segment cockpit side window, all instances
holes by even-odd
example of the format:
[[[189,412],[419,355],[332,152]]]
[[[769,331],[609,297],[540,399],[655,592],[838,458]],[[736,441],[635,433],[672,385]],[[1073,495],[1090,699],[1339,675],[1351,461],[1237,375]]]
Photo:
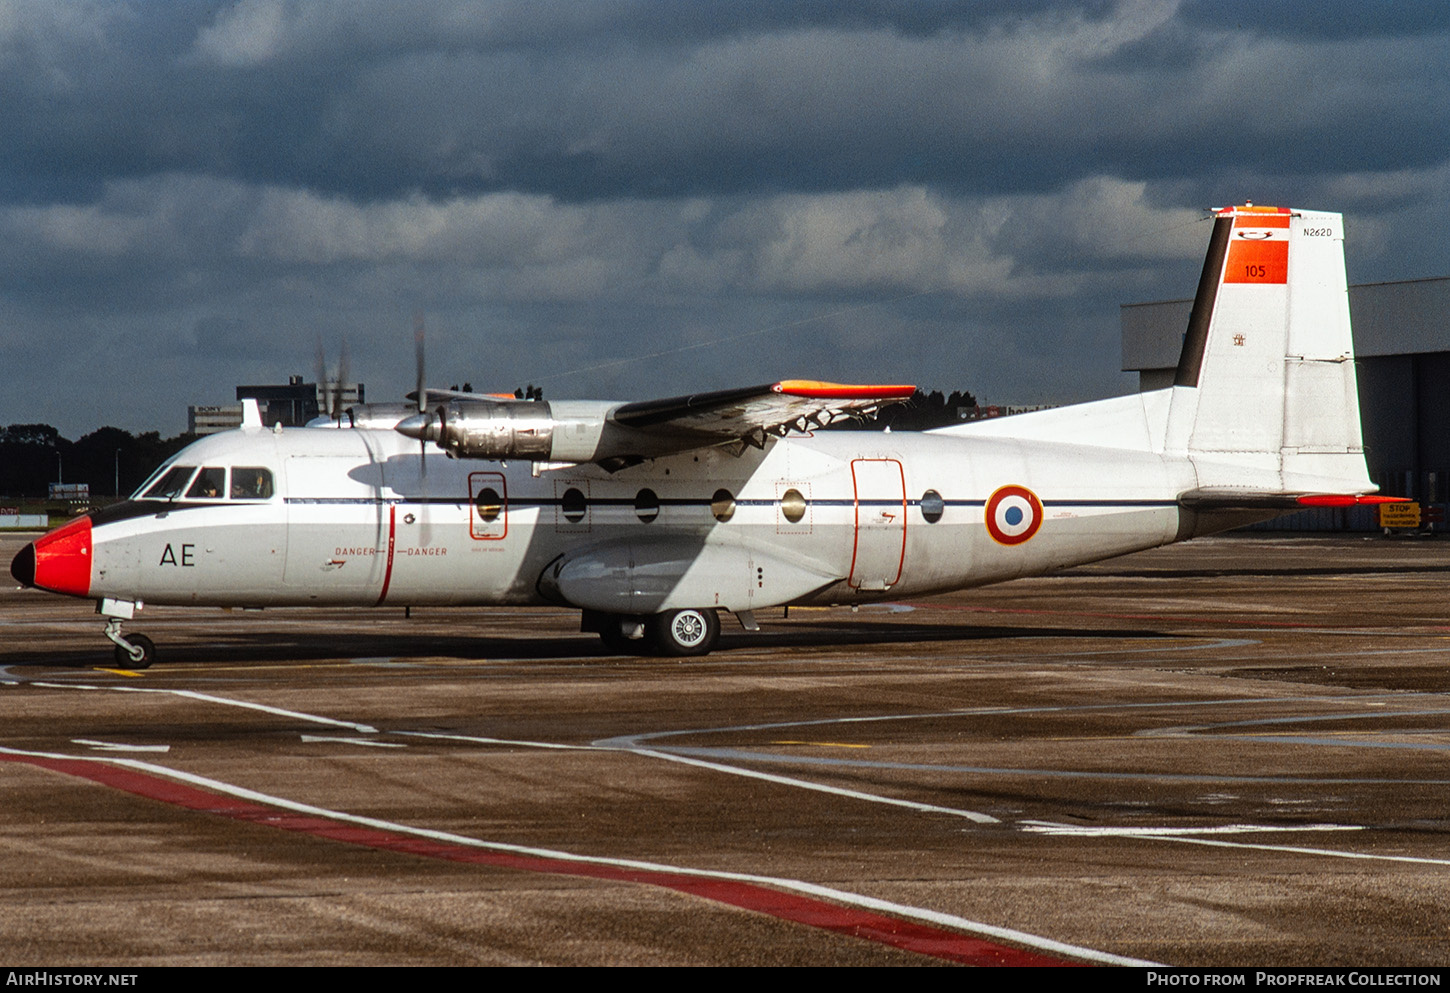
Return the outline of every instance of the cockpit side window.
[[[222,467],[204,467],[186,493],[188,499],[221,499],[226,491],[226,469]]]
[[[272,471],[264,467],[234,467],[232,473],[231,499],[255,500],[271,498],[274,492]]]
[[[163,499],[168,500],[176,498],[186,491],[186,486],[197,467],[192,466],[173,466],[153,485],[145,492],[144,497],[148,499]]]

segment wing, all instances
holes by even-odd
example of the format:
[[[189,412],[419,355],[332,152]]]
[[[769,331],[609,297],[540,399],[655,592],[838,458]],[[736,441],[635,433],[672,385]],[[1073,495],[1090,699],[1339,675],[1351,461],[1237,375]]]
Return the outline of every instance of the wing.
[[[406,436],[436,443],[455,458],[524,459],[536,462],[595,463],[612,472],[648,459],[719,446],[739,456],[748,446],[763,448],[770,437],[809,431],[845,418],[862,418],[887,405],[910,399],[917,390],[911,385],[850,385],[801,380],[788,380],[755,387],[620,404],[591,401],[493,400],[478,396],[453,396],[447,403],[396,422],[395,429]],[[430,397],[447,395],[430,389]]]
[[[679,443],[677,451],[697,447],[724,446],[738,453],[747,445],[762,449],[768,436],[784,436],[793,431],[806,432],[848,417],[862,418],[887,405],[908,400],[917,392],[912,385],[854,385],[805,380],[786,380],[773,384],[624,404],[611,412],[610,421],[669,445],[671,438]]]

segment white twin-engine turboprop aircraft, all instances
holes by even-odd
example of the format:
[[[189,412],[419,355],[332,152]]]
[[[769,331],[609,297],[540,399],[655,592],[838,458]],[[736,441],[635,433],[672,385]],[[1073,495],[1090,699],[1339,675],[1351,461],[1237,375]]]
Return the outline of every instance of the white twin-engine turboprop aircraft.
[[[241,429],[200,439],[165,464],[128,500],[77,519],[24,547],[10,569],[21,584],[97,601],[119,665],[140,669],[155,659],[151,640],[120,628],[144,604],[240,607],[553,604],[582,610],[582,624],[612,648],[697,656],[717,646],[722,609],[754,631],[756,610],[789,604],[852,604],[943,592],[1030,575],[1205,535],[1301,507],[1376,502],[1363,455],[1339,214],[1246,205],[1219,210],[1172,388],[923,432],[812,431],[827,423],[909,398],[910,386],[850,386],[794,379],[758,387],[643,402],[547,402],[420,390],[416,415],[398,404],[352,408],[350,429],[266,429],[251,408]]]

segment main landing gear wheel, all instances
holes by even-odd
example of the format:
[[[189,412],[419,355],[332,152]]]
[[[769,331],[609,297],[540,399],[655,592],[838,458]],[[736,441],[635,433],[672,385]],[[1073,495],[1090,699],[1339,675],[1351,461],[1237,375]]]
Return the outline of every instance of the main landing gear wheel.
[[[652,616],[647,623],[647,636],[657,651],[664,655],[681,657],[706,655],[716,647],[720,632],[720,624],[717,612],[712,609],[692,609],[665,612]]]
[[[134,659],[129,651],[121,645],[116,645],[114,652],[116,667],[131,670],[140,670],[145,669],[152,665],[156,656],[156,650],[153,640],[141,634],[130,634],[126,639],[129,643],[142,650],[142,656],[140,660]]]

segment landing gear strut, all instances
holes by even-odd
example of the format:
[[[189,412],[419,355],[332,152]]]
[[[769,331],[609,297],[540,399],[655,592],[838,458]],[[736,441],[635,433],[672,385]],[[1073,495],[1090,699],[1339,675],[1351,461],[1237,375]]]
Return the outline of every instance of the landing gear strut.
[[[156,649],[152,640],[141,634],[123,635],[121,631],[122,620],[131,620],[140,605],[139,601],[127,601],[104,598],[97,603],[97,612],[106,617],[104,636],[115,644],[114,654],[116,667],[134,670],[147,669],[156,659]]]
[[[132,634],[128,637],[121,635],[121,619],[108,617],[104,635],[115,644],[114,654],[117,667],[135,670],[146,669],[155,662],[156,652],[154,643],[146,635]]]

